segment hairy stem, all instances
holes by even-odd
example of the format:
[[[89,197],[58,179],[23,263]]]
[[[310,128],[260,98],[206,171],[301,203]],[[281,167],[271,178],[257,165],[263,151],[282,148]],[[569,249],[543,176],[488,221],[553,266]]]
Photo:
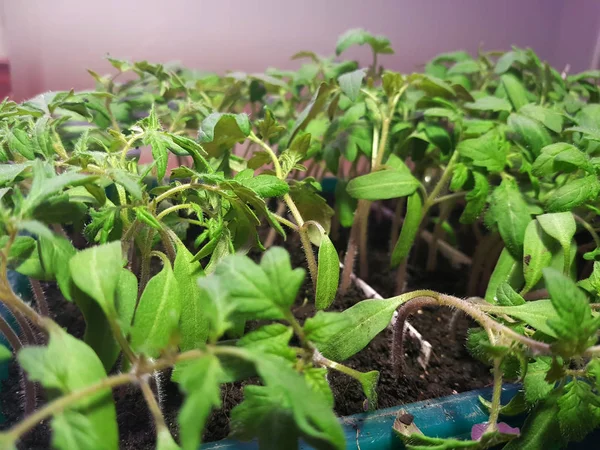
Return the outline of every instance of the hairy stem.
[[[165,209],[162,211],[156,216],[157,220],[161,220],[162,219],[169,214],[176,211],[184,209],[190,209],[191,205],[188,203],[183,203],[185,204],[180,204],[174,205]]]
[[[368,243],[368,223],[370,207],[370,201],[363,206],[364,212],[361,209],[361,213],[359,217],[359,239],[358,243],[359,265],[359,271],[360,277],[364,279],[368,278],[368,255],[367,251]]]
[[[502,358],[494,358],[493,377],[494,375],[493,393],[487,430],[489,433],[497,431],[497,423],[501,406],[501,399],[503,375],[501,368]]]
[[[140,385],[144,398],[149,409],[153,417],[155,425],[157,430],[162,430],[167,428],[162,412],[151,389],[146,377],[144,377],[141,382]]]
[[[430,297],[417,297],[404,305],[403,307],[399,309],[393,329],[392,352],[392,363],[395,377],[398,379],[404,366],[404,352],[405,330],[407,319],[419,310],[426,306],[433,306],[437,305],[437,301]]]
[[[39,281],[29,277],[30,284],[39,312],[44,316],[49,316],[49,309],[44,292]]]
[[[328,368],[333,369],[340,372],[352,377],[360,381],[364,374],[361,372],[344,365],[328,359],[318,352],[314,352],[313,361],[315,365]]]
[[[350,231],[350,235],[346,252],[345,254],[343,263],[344,267],[341,276],[341,282],[339,288],[339,292],[341,296],[345,295],[351,284],[353,271],[354,262],[356,257],[357,249],[357,243],[356,245],[358,231],[357,219],[355,218]]]
[[[17,441],[21,436],[47,418],[63,411],[74,403],[91,395],[103,389],[112,388],[121,385],[133,382],[135,381],[135,376],[128,373],[108,377],[97,383],[58,398],[32,414],[28,416],[4,434],[13,442]]]
[[[20,376],[20,384],[23,391],[25,401],[23,409],[25,416],[32,414],[36,407],[37,399],[37,386],[27,378],[26,374],[23,369],[19,366]],[[6,339],[11,347],[15,355],[20,351],[23,346],[23,343],[17,334],[7,321],[4,315],[0,315],[0,332]]]
[[[166,252],[172,264],[175,260],[176,256],[176,251],[172,240],[168,233],[165,229],[161,228],[159,232],[160,237]]]

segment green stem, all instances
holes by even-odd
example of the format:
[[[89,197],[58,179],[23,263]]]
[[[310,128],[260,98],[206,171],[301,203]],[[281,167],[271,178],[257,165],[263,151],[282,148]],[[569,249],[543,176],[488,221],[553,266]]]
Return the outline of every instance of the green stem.
[[[171,263],[167,255],[162,252],[154,250],[156,251],[150,251],[150,255],[153,256],[160,258],[162,260],[163,264],[169,266]]]
[[[491,433],[497,431],[497,423],[501,406],[501,399],[503,375],[501,367],[502,358],[494,358],[494,364],[493,373],[494,379],[492,400],[488,425],[486,432]]]
[[[160,220],[169,214],[176,211],[183,209],[188,209],[192,208],[190,203],[186,203],[184,204],[179,204],[169,207],[162,211],[157,215],[157,220]]]
[[[24,434],[33,428],[45,419],[53,415],[60,413],[77,401],[84,399],[101,390],[129,383],[134,382],[136,378],[133,374],[126,373],[108,377],[97,383],[58,398],[27,417],[4,434],[10,441],[15,442]]]
[[[146,379],[143,379],[140,385],[144,398],[149,409],[153,417],[156,427],[157,431],[168,429],[166,424],[162,413],[150,386]]]
[[[591,224],[581,217],[579,215],[573,214],[574,218],[578,222],[589,232],[593,239],[597,247],[600,247],[600,237],[592,226]]]
[[[405,91],[408,87],[408,83],[407,85],[402,86],[397,94],[388,101],[388,113],[383,122],[382,126],[381,135],[376,156],[373,170],[377,169],[381,166],[387,145],[389,131],[390,125],[394,115],[397,104],[400,98]]]
[[[285,319],[291,326],[294,332],[298,338],[300,342],[302,347],[307,351],[312,354],[313,350],[311,345],[306,336],[302,327],[291,311],[287,311],[285,315]]]
[[[116,312],[113,317],[108,317],[108,321],[113,335],[117,341],[123,352],[123,353],[132,364],[137,360],[137,358],[130,346],[128,342],[123,334],[122,330],[116,318]]]
[[[364,374],[361,372],[353,369],[344,365],[328,359],[319,353],[315,352],[315,354],[313,357],[314,364],[324,367],[330,368],[345,374],[356,379],[360,381]]]
[[[135,141],[139,139],[141,136],[141,134],[134,134],[134,136],[130,138],[130,139],[126,141],[125,145],[121,151],[121,159],[120,157],[121,164],[124,168],[126,160],[127,154],[127,153]]]
[[[107,96],[105,100],[105,106],[108,113],[111,121],[111,125],[114,130],[120,132],[120,128],[117,121],[113,111],[112,110],[111,105],[112,101],[112,97],[108,96]]]
[[[468,193],[466,192],[460,191],[462,192],[457,192],[438,197],[438,198],[433,201],[432,205],[442,203],[446,201],[455,199],[463,197]]]
[[[150,228],[146,237],[146,241],[140,247],[141,258],[140,279],[138,295],[138,302],[141,295],[145,288],[150,276],[150,264],[152,244],[153,242],[155,230]]]
[[[434,205],[437,198],[443,189],[445,189],[448,182],[453,173],[454,167],[459,157],[459,154],[456,150],[453,154],[440,179],[430,194],[425,201],[423,207],[423,217],[425,217],[429,209]]]
[[[272,212],[273,217],[278,221],[284,225],[296,231],[299,231],[299,227],[297,225],[281,216],[277,214],[273,213]]]
[[[263,148],[270,156],[274,166],[276,176],[281,179],[283,179],[284,175],[280,164],[277,156],[271,147],[262,140],[257,137],[252,131],[249,136],[249,139]]]

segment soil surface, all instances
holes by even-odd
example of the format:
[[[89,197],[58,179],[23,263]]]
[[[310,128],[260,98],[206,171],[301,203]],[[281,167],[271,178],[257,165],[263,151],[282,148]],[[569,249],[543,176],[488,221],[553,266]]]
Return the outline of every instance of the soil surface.
[[[471,357],[465,349],[465,340],[468,328],[473,325],[466,317],[458,317],[452,333],[449,327],[452,311],[426,307],[411,318],[410,323],[433,345],[433,353],[427,369],[423,370],[417,362],[418,350],[417,344],[409,338],[405,347],[406,359],[400,376],[396,378],[391,361],[391,332],[387,330],[381,333],[364,349],[344,363],[357,370],[364,371],[378,370],[380,374],[378,389],[378,408],[384,408],[488,386],[492,379],[489,368]],[[122,387],[112,391],[116,402],[121,445],[122,449],[139,449],[154,448],[155,436],[151,417],[140,392],[135,387]],[[389,223],[373,217],[370,224],[369,263],[370,274],[367,280],[384,298],[394,295],[395,273],[389,269],[389,253],[388,249]],[[461,296],[465,295],[468,272],[468,268],[454,269],[440,256],[436,273],[426,273],[422,259],[418,256],[409,265],[408,290],[426,288]],[[365,411],[365,399],[358,382],[343,374],[331,370],[329,379],[335,398],[335,412],[341,416]],[[229,412],[243,400],[243,385],[250,382],[226,384],[222,388],[223,407],[210,415],[204,437],[204,441],[213,441],[225,438],[229,431]],[[10,368],[10,378],[3,383],[0,398],[1,408],[6,420],[0,428],[6,428],[20,420],[23,414],[21,405],[23,396],[18,367],[13,363]],[[83,319],[76,306],[64,300],[54,285],[48,284],[45,288],[50,307],[56,321],[77,337],[82,337],[85,326]],[[161,405],[167,422],[177,438],[176,418],[182,399],[177,386],[169,381],[170,373],[163,373],[159,381]],[[47,424],[42,424],[26,435],[18,447],[24,449],[49,449],[50,434]],[[312,286],[308,277],[299,294],[294,312],[300,321],[315,314],[311,304],[301,306],[305,298],[314,299]],[[364,295],[352,287],[345,297],[336,299],[331,310],[343,310],[363,299]],[[296,239],[290,235],[286,247],[291,251],[293,267],[305,266],[304,256]],[[336,246],[340,252],[345,251],[344,232]],[[38,405],[45,401],[43,394],[38,393]],[[427,254],[427,245],[423,244],[421,254]],[[251,257],[258,258],[259,253],[252,253]]]

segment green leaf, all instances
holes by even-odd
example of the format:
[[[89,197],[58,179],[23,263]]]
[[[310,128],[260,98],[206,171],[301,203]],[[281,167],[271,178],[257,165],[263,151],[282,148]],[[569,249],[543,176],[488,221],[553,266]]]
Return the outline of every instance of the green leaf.
[[[266,106],[264,108],[264,119],[260,120],[256,122],[256,126],[260,136],[264,141],[268,141],[270,138],[278,136],[281,132],[285,130],[285,127],[279,124],[274,116],[272,111]]]
[[[243,181],[243,185],[253,190],[260,196],[264,198],[275,197],[281,196],[289,192],[289,187],[287,183],[273,175],[261,174]]]
[[[499,414],[503,416],[513,417],[521,415],[529,410],[529,406],[525,399],[524,391],[519,391],[508,403],[500,407]],[[492,406],[492,402],[487,400],[480,396],[478,398],[481,403],[489,410],[490,410]]]
[[[10,130],[8,137],[8,145],[10,150],[19,154],[29,160],[34,160],[35,156],[34,151],[31,144],[31,140],[29,136],[26,131],[16,128]]]
[[[245,401],[232,411],[232,433],[235,437],[245,440],[258,437],[260,449],[298,448],[298,438],[302,437],[310,446],[321,449],[342,450],[346,448],[342,427],[322,394],[314,391],[308,386],[301,375],[291,368],[289,362],[273,356],[259,354],[251,356],[266,387],[256,386],[246,386],[244,390]]]
[[[16,178],[32,164],[29,163],[18,163],[14,164],[0,164],[0,185],[4,185],[8,184],[13,183]]]
[[[496,298],[499,305],[504,306],[517,306],[522,305],[526,303],[522,296],[515,291],[508,282],[503,282],[498,288],[496,292]]]
[[[420,192],[416,191],[409,196],[408,196],[406,213],[400,234],[392,252],[391,259],[391,266],[396,267],[407,258],[413,245],[421,223],[422,217],[422,208],[423,204]]]
[[[482,111],[489,111],[498,112],[505,111],[510,112],[512,109],[512,104],[505,99],[491,96],[486,96],[479,98],[474,102],[470,103],[465,103],[464,107],[471,110]]]
[[[556,133],[561,133],[563,126],[563,116],[559,113],[550,109],[534,104],[529,104],[522,107],[519,111],[519,113],[543,123],[547,128]]]
[[[522,260],[512,256],[508,250],[504,248],[501,253],[488,284],[485,296],[486,301],[493,303],[494,301],[494,297],[500,285],[504,282],[510,283],[511,287],[518,289],[523,285],[523,279]]]
[[[347,191],[353,198],[369,200],[376,200],[391,199],[410,195],[415,192],[419,185],[419,182],[411,174],[391,169],[386,169],[359,176],[351,180],[348,184]]]
[[[357,378],[360,383],[368,402],[368,409],[372,411],[377,409],[378,396],[376,391],[378,380],[379,382],[380,374],[377,370],[364,373],[360,373]]]
[[[38,238],[39,245],[40,259],[44,270],[47,276],[55,278],[61,291],[67,300],[72,301],[71,290],[71,273],[69,267],[69,261],[77,252],[69,240],[59,236],[55,236],[51,240],[42,236]]]
[[[443,118],[447,119],[452,122],[458,121],[460,119],[460,115],[454,110],[448,108],[435,107],[429,108],[424,110],[423,113],[426,118]]]
[[[524,378],[525,395],[526,399],[529,403],[535,403],[546,398],[554,387],[554,384],[547,381],[546,376],[551,367],[552,360],[548,357],[539,357],[534,362],[530,362],[527,367],[527,371]]]
[[[566,442],[564,438],[561,434],[557,418],[558,408],[555,398],[551,398],[537,405],[529,415],[519,437],[510,442],[503,450],[524,450],[557,449],[564,448]]]
[[[504,139],[500,137],[498,133],[491,131],[478,138],[462,140],[458,145],[456,149],[462,157],[469,158],[474,166],[486,168],[489,172],[501,172],[506,164],[508,146]]]
[[[92,446],[95,448],[104,449],[109,448],[103,440],[103,437],[98,435],[91,420],[83,414],[77,411],[67,411],[54,416],[52,423],[53,432],[52,435],[52,447],[54,448],[67,450],[75,448],[88,448]]]
[[[557,314],[550,300],[540,300],[533,302],[529,302],[516,306],[496,306],[486,307],[486,311],[500,315],[504,314],[524,322],[534,328],[550,336],[556,337],[554,330],[549,325],[547,320],[557,319]]]
[[[554,159],[554,168],[558,171],[569,172],[573,172],[580,168],[585,170],[592,171],[589,156],[585,153],[574,147],[573,147],[559,153]]]
[[[318,223],[322,226],[326,233],[329,233],[331,226],[331,219],[335,212],[327,203],[327,201],[316,192],[314,188],[307,184],[300,184],[298,183],[291,186],[290,191],[290,195],[297,207],[301,215],[305,221],[314,221]],[[319,245],[321,240],[321,233],[313,228],[316,227],[309,227],[309,234],[312,244]]]
[[[177,283],[181,302],[181,312],[179,325],[181,333],[180,349],[183,351],[189,350],[203,346],[206,342],[209,332],[209,320],[205,308],[207,301],[205,293],[201,290],[198,284],[198,277],[205,275],[199,262],[194,261],[194,255],[182,244],[178,242],[176,256],[173,270],[175,279]]]
[[[342,332],[345,328],[351,324],[350,318],[338,312],[330,312],[318,311],[314,316],[307,319],[304,324],[304,331],[307,339],[317,345],[324,344],[336,334]]]
[[[577,148],[570,144],[562,142],[549,145],[542,148],[540,153],[537,157],[532,166],[533,174],[537,176],[551,176],[555,174],[558,169],[559,165],[555,164],[555,160],[557,156],[564,152],[574,152],[572,151],[580,152]]]
[[[296,354],[293,349],[289,347],[289,342],[293,335],[293,330],[289,327],[278,323],[263,326],[256,330],[246,334],[236,342],[238,346],[260,352],[272,354],[292,361],[296,361]]]
[[[324,341],[316,345],[320,352],[327,358],[337,361],[344,361],[367,346],[374,337],[387,327],[390,322],[394,312],[405,300],[400,297],[394,297],[386,300],[363,300],[341,313],[342,319],[347,321],[346,327],[338,332],[330,336]]]
[[[322,111],[324,110],[331,91],[335,89],[334,85],[322,82],[306,107],[299,113],[291,131],[289,142],[293,142],[294,138],[298,132],[303,130],[307,127],[308,123]]]
[[[546,200],[546,209],[550,212],[570,211],[579,206],[596,199],[600,190],[600,183],[596,176],[586,176],[586,177],[573,180],[568,182],[554,191]]]
[[[444,81],[436,77],[422,74],[413,74],[408,77],[408,81],[416,88],[421,90],[431,97],[452,98],[456,97],[457,94],[454,88]]]
[[[355,102],[358,98],[363,80],[366,75],[365,69],[360,69],[358,70],[341,75],[338,79],[338,82],[342,91],[351,101]]]
[[[182,300],[179,285],[170,265],[166,263],[160,273],[151,278],[144,290],[139,301],[131,331],[131,345],[134,351],[143,353],[150,357],[156,358],[162,349],[166,348],[173,333],[177,328],[179,322]]]
[[[448,70],[447,75],[466,74],[471,74],[476,73],[480,71],[480,67],[478,62],[472,59],[468,59],[466,60],[458,61]]]
[[[519,111],[521,107],[529,103],[527,92],[520,80],[511,74],[505,74],[500,77],[503,86],[507,94],[510,101],[515,109],[515,110]]]
[[[330,408],[333,408],[334,404],[334,396],[327,379],[328,370],[326,368],[308,367],[303,370],[304,379],[308,387],[313,391],[320,394],[325,400]]]
[[[216,266],[215,275],[226,282],[230,300],[235,306],[236,314],[242,318],[253,319],[282,319],[294,301],[305,276],[304,270],[299,268],[292,270],[288,253],[280,247],[271,247],[263,256],[259,266],[246,256],[238,255],[232,255],[226,258]]]
[[[351,29],[342,34],[338,39],[336,46],[336,55],[338,56],[348,48],[357,45],[361,46],[366,44],[370,45],[374,53],[387,54],[392,54],[393,50],[391,49],[389,40],[383,36],[375,36],[368,32],[359,28]]]
[[[558,353],[565,356],[579,355],[595,342],[595,336],[600,324],[600,318],[592,316],[591,309],[587,298],[583,291],[578,288],[574,281],[552,268],[545,268],[544,273],[544,279],[554,308],[558,317],[549,320],[548,324],[554,332],[559,341],[552,346]]]
[[[210,323],[210,329],[209,338],[211,342],[215,342],[228,330],[234,326],[234,322],[230,317],[231,313],[235,310],[236,304],[229,301],[229,293],[227,287],[229,286],[224,280],[217,276],[211,275],[212,276],[201,277],[197,281],[202,293],[206,299],[205,311],[206,316]]]
[[[506,72],[516,63],[527,64],[528,60],[527,56],[524,51],[518,50],[515,50],[504,53],[497,61],[494,69],[494,73],[500,75]]]
[[[180,427],[180,435],[183,450],[197,450],[199,447],[201,434],[211,410],[221,406],[221,397],[220,384],[224,376],[223,370],[217,358],[210,354],[186,365],[182,371],[179,383],[186,396],[178,416],[178,420]]]
[[[231,435],[240,440],[250,440],[257,437],[259,449],[274,450],[281,448],[298,448],[298,436],[300,432],[295,424],[291,406],[283,391],[261,386],[244,386],[244,401],[233,409],[231,413]]]
[[[474,179],[474,187],[465,197],[467,203],[459,220],[463,224],[469,224],[474,222],[482,213],[487,202],[489,189],[490,189],[489,183],[486,176],[479,172],[476,171],[472,172]]]
[[[144,143],[151,146],[151,150],[153,158],[156,164],[156,172],[158,180],[161,181],[165,176],[168,163],[168,143],[162,134],[156,131],[148,131],[144,137]]]
[[[524,276],[526,284],[525,289],[529,290],[535,286],[542,276],[542,270],[550,265],[552,258],[553,242],[549,235],[545,233],[542,227],[538,221],[534,219],[529,224],[526,229],[524,238],[523,263]]]
[[[212,157],[219,157],[226,151],[231,149],[236,143],[243,142],[251,132],[251,125],[248,116],[244,114],[218,113],[212,113],[202,121],[198,136],[198,140],[206,152]]]
[[[44,201],[53,195],[61,191],[68,186],[76,186],[84,184],[95,179],[97,177],[84,174],[80,174],[75,172],[66,172],[56,176],[50,175],[48,171],[48,167],[41,160],[37,160],[33,165],[33,180],[30,191],[23,204],[23,214],[30,213]]]
[[[521,114],[512,113],[509,117],[507,121],[510,130],[519,136],[525,147],[532,151],[535,156],[539,155],[542,148],[548,145],[552,144],[552,138],[544,127],[537,121]]]
[[[489,210],[486,216],[486,223],[496,224],[507,249],[517,258],[522,258],[524,238],[526,229],[531,219],[528,206],[520,192],[515,181],[510,179],[504,179],[499,186],[494,191],[491,197]]]
[[[323,234],[318,254],[318,272],[316,285],[315,302],[317,309],[325,309],[330,306],[335,298],[338,289],[339,275],[340,271],[338,254],[334,245],[327,234]]]
[[[99,359],[90,347],[70,335],[57,326],[50,329],[50,339],[47,347],[33,346],[23,348],[18,355],[19,364],[26,370],[32,381],[38,381],[47,389],[54,389],[63,394],[68,394],[104,380],[107,375]],[[89,443],[97,443],[100,436],[102,444],[98,448],[115,450],[118,446],[118,434],[115,407],[110,388],[105,388],[87,396],[69,406],[62,414],[67,415],[60,419],[57,424],[52,424],[58,439],[58,444],[62,445],[71,441],[67,434],[80,433],[91,434]],[[70,412],[77,413],[83,420],[74,419],[75,416],[69,416]],[[78,426],[83,422],[85,427]],[[60,447],[65,449],[74,447]]]
[[[570,441],[580,442],[587,435],[600,425],[600,398],[593,392],[591,387],[588,383],[575,379],[565,386],[564,392],[557,402],[559,410],[557,415],[560,426],[561,433],[564,438]]]
[[[573,214],[570,212],[565,212],[561,213],[552,213],[540,215],[536,217],[545,233],[558,241],[563,249],[564,254],[569,255],[571,243],[576,233],[576,223]],[[564,258],[569,259],[568,255]]]
[[[78,288],[97,302],[108,318],[116,318],[115,295],[123,263],[122,251],[120,241],[111,243],[93,247],[79,252],[70,259],[69,264],[70,273],[74,283]]]

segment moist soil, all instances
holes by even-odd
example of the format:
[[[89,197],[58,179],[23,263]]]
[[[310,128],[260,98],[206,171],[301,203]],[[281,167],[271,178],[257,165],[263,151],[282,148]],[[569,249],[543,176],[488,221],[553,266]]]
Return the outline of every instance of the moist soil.
[[[419,351],[418,344],[409,338],[405,346],[406,356],[400,376],[396,376],[391,361],[391,331],[387,330],[381,333],[364,349],[345,362],[348,366],[361,371],[377,370],[381,373],[377,389],[379,409],[453,394],[490,385],[492,380],[489,367],[472,358],[465,348],[466,331],[474,324],[464,316],[458,317],[451,331],[449,325],[453,312],[437,308],[424,308],[410,318],[410,322],[434,348],[426,371],[416,362]],[[121,449],[138,449],[155,448],[155,435],[151,418],[140,391],[131,386],[114,389],[121,445]],[[385,298],[393,295],[395,288],[395,272],[389,269],[389,253],[388,248],[389,222],[373,217],[370,222],[369,263],[369,276],[366,281]],[[426,288],[460,296],[465,296],[468,268],[453,268],[440,256],[436,273],[425,273],[423,258],[413,255],[408,272],[408,290]],[[231,383],[222,386],[222,408],[213,412],[208,421],[203,441],[220,440],[228,436],[230,411],[243,400],[243,385],[257,382],[251,381]],[[341,416],[365,411],[365,399],[358,382],[343,374],[331,370],[329,380],[335,399],[335,413]],[[21,419],[23,415],[22,404],[23,395],[18,366],[13,362],[10,367],[9,378],[2,383],[0,402],[5,421],[0,428],[5,429]],[[56,321],[76,337],[82,337],[85,329],[83,318],[75,305],[64,300],[54,284],[46,284],[45,289],[49,305]],[[159,379],[161,405],[166,421],[177,439],[176,417],[183,399],[176,385],[169,381],[171,375],[165,371]],[[49,449],[50,434],[48,424],[44,422],[26,435],[18,446],[23,449]],[[294,314],[301,321],[315,314],[313,306],[303,300],[315,298],[308,276],[297,298]],[[345,310],[365,297],[353,285],[347,294],[333,303],[331,310]],[[291,253],[293,267],[305,266],[305,259],[296,237],[290,235],[285,245]],[[346,233],[342,232],[335,247],[344,252]],[[38,405],[46,401],[39,388]],[[423,244],[421,254],[427,254],[427,246]],[[251,253],[254,259],[260,259],[260,253]],[[258,325],[249,323],[249,330]]]

